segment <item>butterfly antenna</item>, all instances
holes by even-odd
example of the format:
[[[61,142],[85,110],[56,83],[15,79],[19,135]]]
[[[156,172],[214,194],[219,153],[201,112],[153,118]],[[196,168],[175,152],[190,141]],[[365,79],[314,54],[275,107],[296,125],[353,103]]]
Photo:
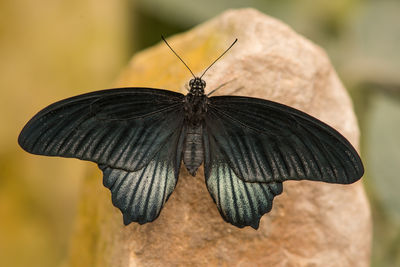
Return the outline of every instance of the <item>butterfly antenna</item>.
[[[161,35],[162,40],[163,40],[170,49],[180,60],[186,67],[190,72],[195,79],[196,77],[192,71],[189,67],[183,60],[172,48],[168,43],[165,38]]]
[[[238,40],[237,37],[234,41],[216,60],[215,59],[213,63],[209,65],[200,77],[200,80],[208,70],[223,56],[230,50],[237,41]]]

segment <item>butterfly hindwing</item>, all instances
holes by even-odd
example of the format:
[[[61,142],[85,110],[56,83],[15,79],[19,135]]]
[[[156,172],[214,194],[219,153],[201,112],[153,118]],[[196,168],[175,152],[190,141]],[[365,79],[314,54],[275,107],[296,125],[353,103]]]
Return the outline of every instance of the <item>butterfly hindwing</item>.
[[[286,180],[300,180],[304,179],[345,184],[352,183],[360,179],[363,173],[363,166],[357,153],[350,143],[338,132],[324,123],[300,111],[281,104],[265,100],[245,97],[229,96],[210,97],[208,111],[205,121],[208,128],[209,139],[215,139],[215,144],[221,152],[228,164],[239,178],[246,182],[257,182],[261,183],[282,182]]]
[[[244,181],[237,176],[217,144],[214,138],[206,134],[204,135],[205,153],[205,175],[207,188],[217,206],[220,213],[224,220],[238,227],[250,226],[257,229],[259,224],[260,219],[263,215],[271,210],[274,197],[282,192],[282,182],[260,183],[252,183]]]
[[[146,166],[160,148],[183,122],[183,113],[182,94],[164,90],[145,88],[120,88],[93,92],[69,98],[53,104],[41,111],[29,121],[22,131],[18,139],[20,146],[30,153],[51,156],[73,157],[94,162],[115,168],[130,171],[138,170]]]
[[[159,215],[163,206],[173,191],[177,182],[181,160],[182,143],[185,134],[181,125],[171,137],[159,150],[146,166],[139,170],[133,172],[114,168],[104,165],[98,165],[103,172],[103,184],[111,191],[113,204],[120,209],[123,214],[124,224],[126,225],[132,222],[136,222],[143,224],[155,220]]]

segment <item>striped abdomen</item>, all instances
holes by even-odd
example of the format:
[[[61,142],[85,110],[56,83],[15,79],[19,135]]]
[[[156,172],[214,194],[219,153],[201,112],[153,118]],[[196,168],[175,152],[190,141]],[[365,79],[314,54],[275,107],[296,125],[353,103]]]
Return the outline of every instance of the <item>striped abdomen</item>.
[[[192,176],[195,176],[197,170],[202,163],[204,156],[204,152],[202,136],[202,126],[201,124],[198,126],[188,126],[183,151],[183,160],[186,167],[189,172]]]

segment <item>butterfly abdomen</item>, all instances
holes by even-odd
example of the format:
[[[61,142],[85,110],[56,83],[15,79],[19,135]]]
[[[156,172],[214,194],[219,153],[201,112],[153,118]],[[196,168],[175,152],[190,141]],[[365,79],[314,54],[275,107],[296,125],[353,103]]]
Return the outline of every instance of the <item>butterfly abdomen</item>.
[[[188,126],[183,151],[183,160],[186,167],[189,172],[192,176],[195,176],[197,170],[202,163],[203,162],[204,154],[202,135],[203,130],[202,129],[202,124],[197,126]]]

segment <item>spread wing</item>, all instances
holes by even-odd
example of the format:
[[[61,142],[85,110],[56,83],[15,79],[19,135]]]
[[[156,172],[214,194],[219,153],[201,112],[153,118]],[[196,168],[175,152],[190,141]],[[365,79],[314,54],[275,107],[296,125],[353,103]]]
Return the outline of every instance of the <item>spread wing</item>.
[[[146,166],[163,145],[183,123],[183,95],[169,91],[146,88],[122,88],[98,91],[69,98],[55,103],[45,108],[32,118],[23,129],[18,139],[20,146],[29,153],[50,156],[72,157],[129,171],[136,171]]]
[[[206,133],[204,137],[205,148],[205,173],[208,190],[216,203],[221,214],[225,220],[240,227],[249,225],[257,229],[260,217],[271,209],[273,197],[282,192],[282,182],[286,180],[300,180],[304,179],[332,183],[348,184],[357,181],[363,174],[363,166],[357,153],[350,143],[339,133],[331,127],[311,116],[300,111],[284,105],[265,100],[253,98],[232,96],[218,96],[210,98],[207,114],[205,118]]]
[[[298,110],[275,102],[254,98],[231,96],[218,96],[210,98],[210,104],[206,118],[208,133],[214,140],[228,162],[240,179],[247,182],[272,182],[290,180],[300,180],[304,179],[332,183],[348,184],[356,181],[362,177],[364,171],[360,157],[349,141],[333,128],[311,116]]]
[[[177,181],[181,159],[182,144],[184,135],[183,118],[183,95],[169,91],[146,88],[122,88],[93,92],[66,99],[51,105],[41,111],[30,120],[21,132],[18,141],[21,147],[30,153],[51,156],[73,157],[98,163],[100,168],[103,172],[103,184],[111,190],[113,204],[123,212],[124,223],[137,222],[141,224],[155,220],[174,189]]]

